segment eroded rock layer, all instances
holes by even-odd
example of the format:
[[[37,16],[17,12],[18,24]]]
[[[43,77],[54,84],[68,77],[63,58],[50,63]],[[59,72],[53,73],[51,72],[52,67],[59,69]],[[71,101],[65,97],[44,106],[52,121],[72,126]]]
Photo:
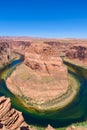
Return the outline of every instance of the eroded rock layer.
[[[1,97],[0,98],[0,122],[1,126],[0,124],[1,128],[0,129],[7,130],[23,130],[21,129],[25,128],[25,130],[30,130],[29,126],[24,122],[24,119],[21,112],[18,111],[13,108],[12,108],[10,100],[10,98],[6,98],[3,96]]]
[[[68,86],[68,80],[67,69],[63,63],[62,60],[57,54],[56,50],[51,47],[50,45],[37,43],[32,43],[27,49],[27,50],[24,55],[25,55],[25,58],[24,63],[17,67],[15,71],[12,74],[7,80],[7,85],[11,92],[20,96],[20,97],[24,97],[23,96],[28,100],[26,101],[32,101],[30,102],[40,104],[56,98],[67,92]]]

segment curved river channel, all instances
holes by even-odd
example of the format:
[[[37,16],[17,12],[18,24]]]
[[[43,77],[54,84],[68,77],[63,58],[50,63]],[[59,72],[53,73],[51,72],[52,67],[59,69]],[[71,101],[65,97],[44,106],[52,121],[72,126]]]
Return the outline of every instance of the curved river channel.
[[[9,97],[11,98],[12,106],[17,109],[17,110],[22,111],[24,117],[26,122],[30,124],[45,126],[48,124],[50,124],[54,127],[61,127],[69,125],[69,124],[74,122],[85,121],[87,118],[87,69],[86,67],[82,67],[74,64],[66,60],[64,60],[64,63],[67,67],[70,75],[78,81],[80,85],[78,86],[79,88],[76,95],[72,101],[66,106],[62,108],[57,110],[58,109],[48,110],[46,111],[32,108],[32,107],[27,105],[17,96],[12,94],[7,87],[5,82],[7,77],[11,75],[12,71],[15,70],[16,66],[22,63],[24,59],[25,58],[21,55],[19,59],[16,59],[14,60],[8,65],[4,67],[0,70],[0,96],[4,96]]]

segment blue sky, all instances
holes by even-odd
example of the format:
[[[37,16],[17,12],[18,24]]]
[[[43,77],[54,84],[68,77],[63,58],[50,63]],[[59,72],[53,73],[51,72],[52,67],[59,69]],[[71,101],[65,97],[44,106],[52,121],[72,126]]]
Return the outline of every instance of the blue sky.
[[[58,38],[87,38],[87,1],[85,0],[1,0],[0,3],[0,35],[3,36],[32,36],[39,37]]]

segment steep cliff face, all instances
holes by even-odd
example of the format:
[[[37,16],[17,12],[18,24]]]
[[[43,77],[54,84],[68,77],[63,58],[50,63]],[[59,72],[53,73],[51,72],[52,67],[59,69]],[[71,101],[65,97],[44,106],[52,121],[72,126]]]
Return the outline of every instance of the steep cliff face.
[[[65,56],[67,51],[69,51],[69,49],[75,45],[75,41],[73,44],[72,41],[66,40],[62,40],[64,41],[60,40],[56,41],[57,40],[52,41],[48,40],[50,41],[45,41],[44,43],[49,45],[57,51],[57,55],[60,56]]]
[[[9,43],[5,42],[0,42],[0,66],[10,63],[8,62],[15,57],[10,48],[10,47]]]
[[[57,56],[57,51],[50,46],[51,45],[41,44],[35,44],[35,43],[31,45],[28,50],[25,54],[25,62],[24,62],[26,66],[27,66],[33,70],[36,70],[34,71],[46,74],[54,74],[58,72],[59,74],[59,71],[67,71],[65,66],[63,65],[62,60],[61,58]]]
[[[18,56],[13,52],[18,52],[22,54],[24,54],[26,52],[26,48],[28,48],[30,46],[31,42],[17,41],[12,41],[4,40],[6,41],[2,40],[2,42],[0,39],[0,66],[7,65],[9,62],[10,61]]]
[[[12,51],[15,51],[23,54],[28,50],[26,50],[31,44],[31,42],[23,41],[12,41],[14,42],[10,43]]]
[[[48,39],[50,40],[46,39],[41,39],[43,40],[36,39],[38,40],[34,39],[27,39],[26,41],[26,38],[14,38],[4,37],[6,38],[2,37],[2,39],[0,36],[0,63],[1,65],[4,64],[8,63],[10,59],[14,58],[14,53],[12,52],[16,51],[19,52],[23,54],[27,57],[28,52],[30,51],[32,53],[37,54],[34,56],[38,57],[38,54],[42,54],[40,53],[47,55],[48,55],[48,52],[51,57],[56,51],[57,56],[67,56],[69,58],[76,58],[82,60],[86,58],[87,58],[87,46],[86,42],[87,42],[86,40],[74,39],[58,39],[60,40],[54,39],[55,40]],[[52,48],[54,48],[54,52],[53,50]],[[32,44],[35,43],[37,44]],[[29,54],[30,56],[30,53]]]
[[[75,61],[73,62],[77,63],[78,61],[76,60],[80,60],[80,64],[82,60],[82,62],[86,60],[87,60],[87,40],[83,40],[77,39],[79,40],[71,39],[72,40],[67,39],[69,40],[65,40],[61,41],[63,40],[55,41],[47,41],[49,42],[45,41],[44,43],[49,45],[56,49],[57,51],[58,56],[64,56],[72,60],[74,59]]]
[[[82,60],[87,59],[87,47],[81,46],[72,46],[74,47],[70,48],[71,49],[66,52],[66,57],[70,58],[71,59],[77,59]]]
[[[24,122],[24,119],[21,112],[18,111],[13,108],[12,109],[11,103],[9,98],[5,98],[3,95],[1,98],[0,96],[0,129],[7,130],[23,130],[24,127],[25,129],[26,130],[30,130],[29,126]]]

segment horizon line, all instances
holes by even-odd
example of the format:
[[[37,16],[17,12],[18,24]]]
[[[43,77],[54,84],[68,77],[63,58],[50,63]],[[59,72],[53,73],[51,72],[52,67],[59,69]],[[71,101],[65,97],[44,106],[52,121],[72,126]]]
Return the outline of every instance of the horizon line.
[[[81,39],[84,40],[82,39],[87,40],[87,38],[75,37],[45,37],[33,36],[29,36],[25,35],[27,36],[23,35],[17,35],[19,36],[15,35],[11,36],[13,35],[9,36],[11,35],[0,35],[0,38],[27,38],[40,39],[57,39],[55,40],[62,39],[66,39],[67,40],[72,39],[76,39],[77,40]]]

